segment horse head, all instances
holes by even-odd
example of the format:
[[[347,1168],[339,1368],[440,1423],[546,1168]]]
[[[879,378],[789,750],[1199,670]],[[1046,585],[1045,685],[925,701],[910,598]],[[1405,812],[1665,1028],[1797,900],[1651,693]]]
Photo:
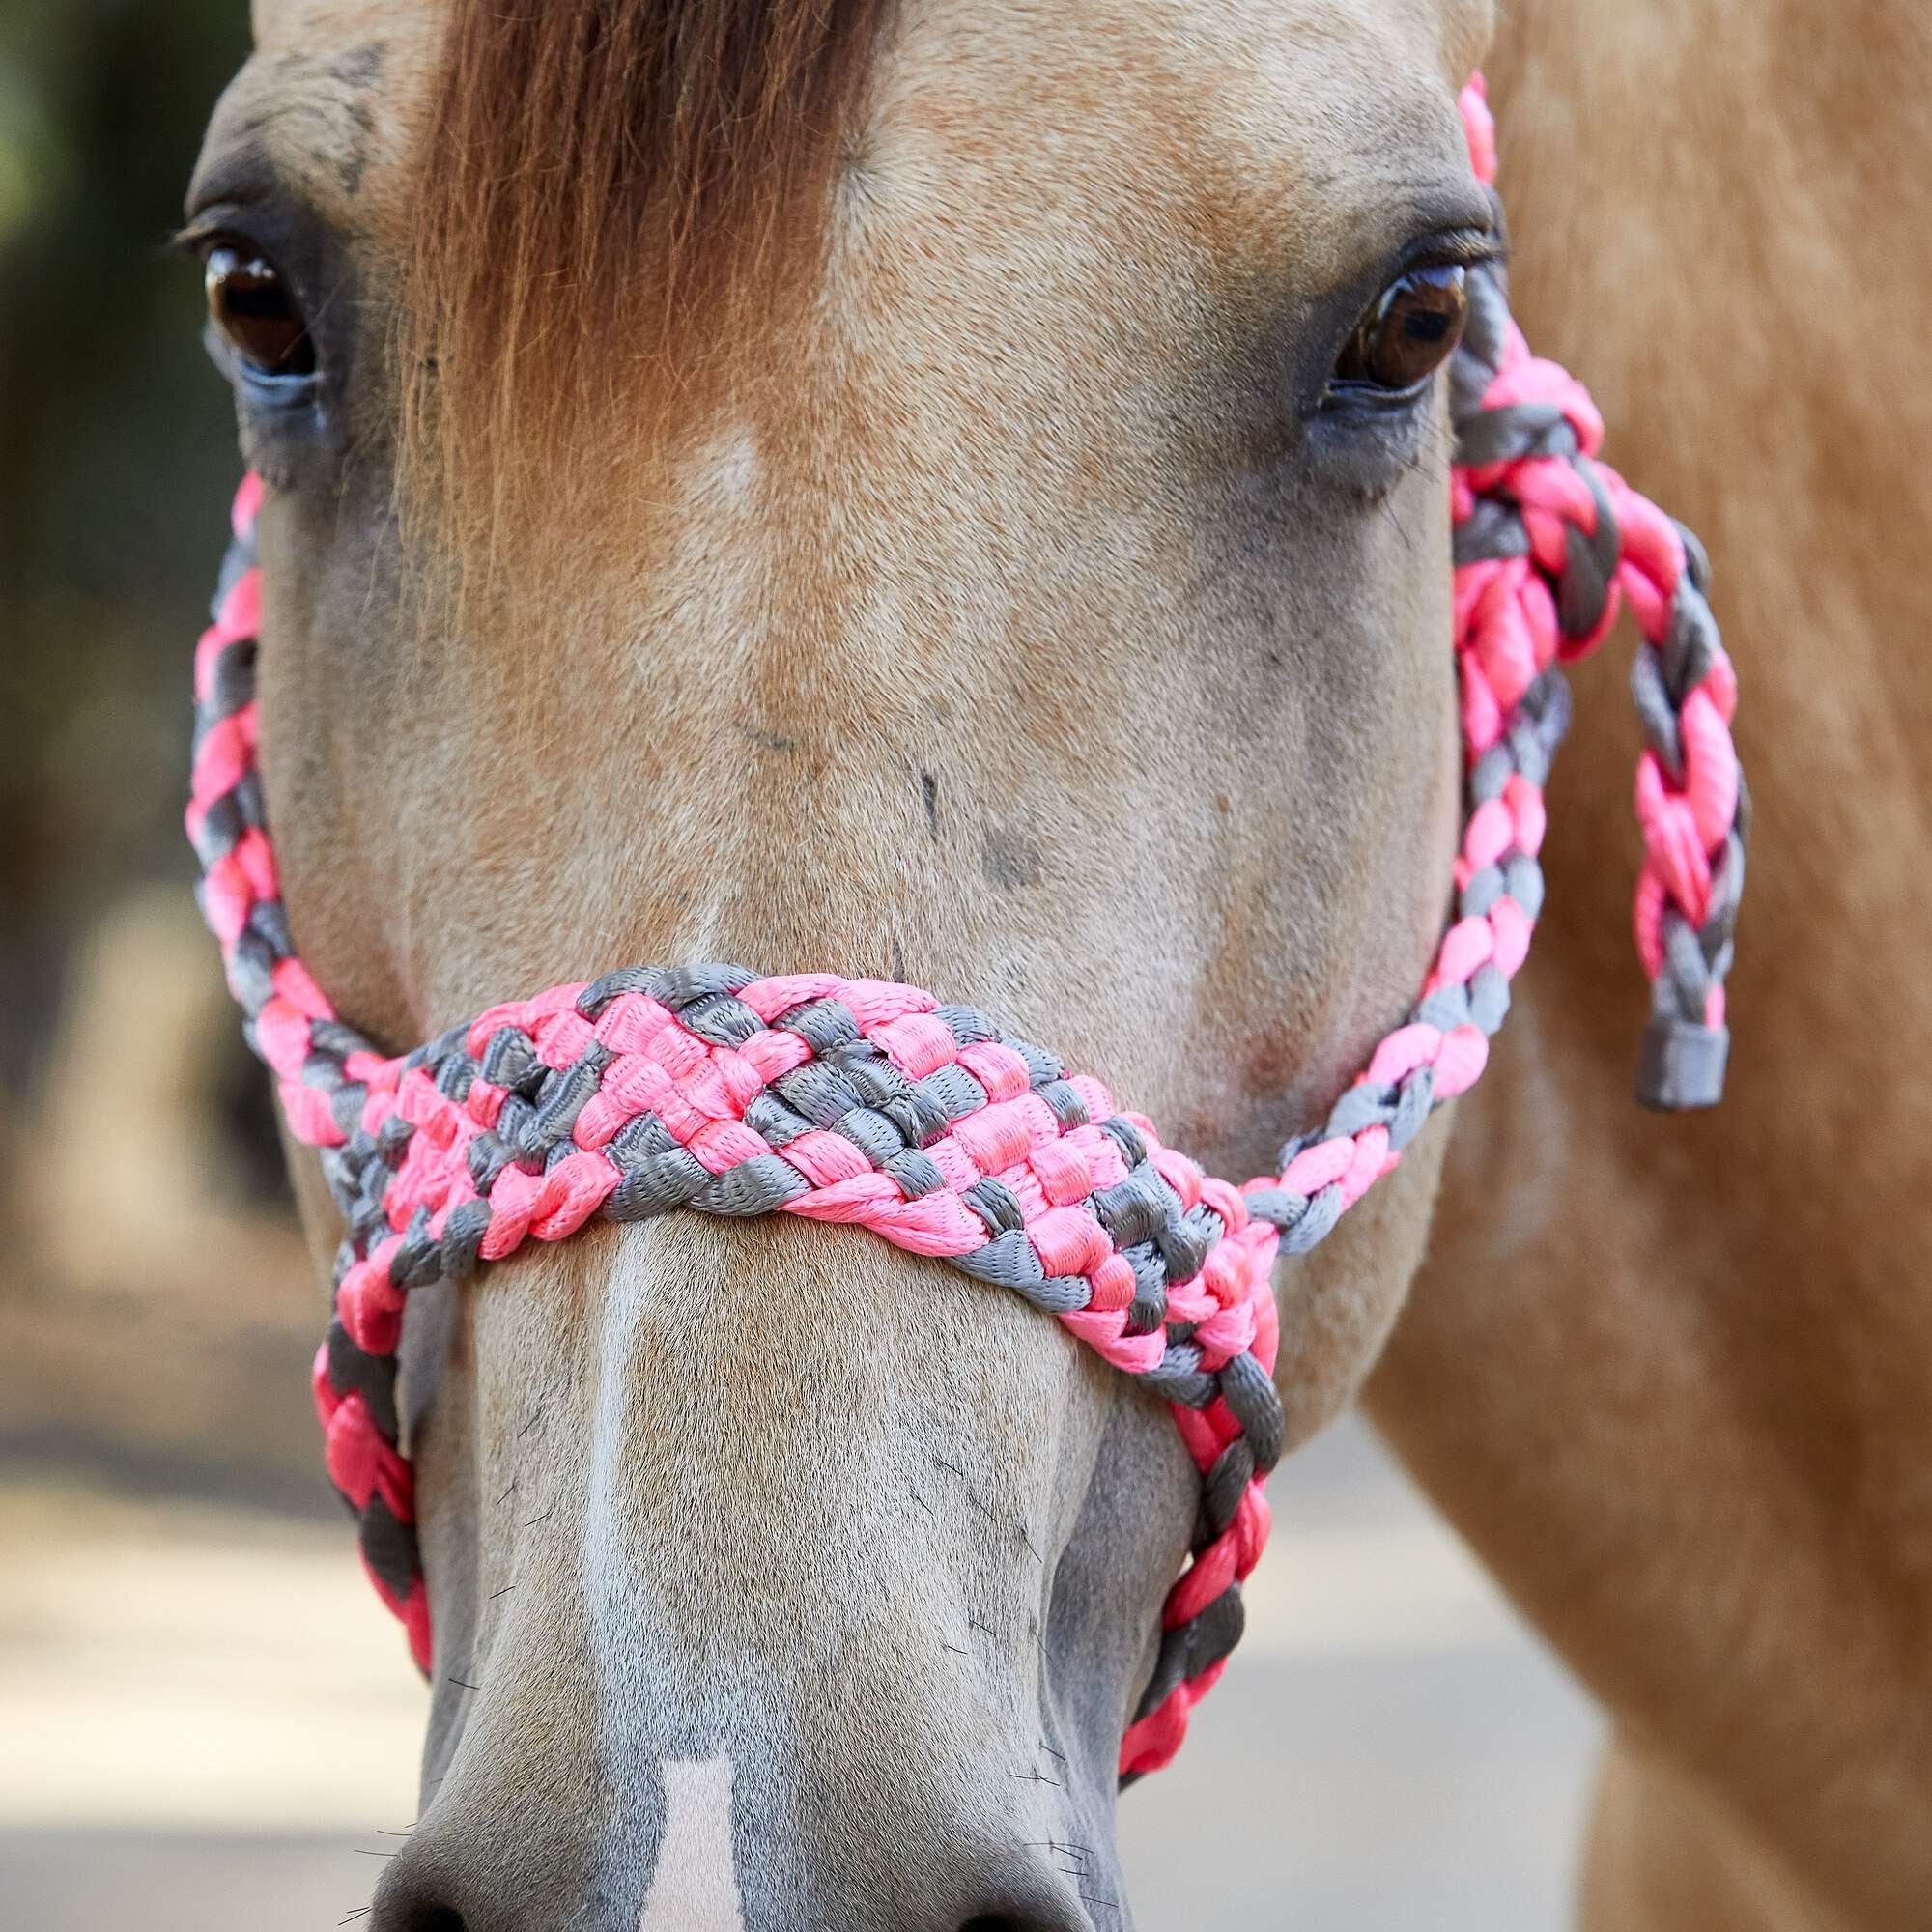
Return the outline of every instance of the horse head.
[[[257,48],[215,112],[188,204],[260,502],[260,735],[287,914],[334,1009],[399,1049],[516,993],[638,960],[720,960],[937,987],[1089,1068],[1216,1172],[1249,1174],[1332,1101],[1415,996],[1449,906],[1460,798],[1445,385],[1464,270],[1499,246],[1456,103],[1488,34],[1488,0],[1064,0],[1062,5],[536,0],[255,0]],[[1201,1479],[1160,1404],[1018,1300],[843,1227],[668,1215],[523,1251],[461,1288],[424,1291],[403,1342],[406,1420],[436,1639],[421,1823],[381,1885],[375,1928],[1066,1928],[1127,1922],[1112,1847],[1121,1741],[1156,1669],[1162,1599],[1187,1555]],[[1440,1156],[1433,1133],[1331,1241],[1283,1273],[1277,1378],[1291,1443],[1321,1427],[1366,1374],[1420,1256]],[[292,1164],[321,1256],[340,1221],[307,1155]]]

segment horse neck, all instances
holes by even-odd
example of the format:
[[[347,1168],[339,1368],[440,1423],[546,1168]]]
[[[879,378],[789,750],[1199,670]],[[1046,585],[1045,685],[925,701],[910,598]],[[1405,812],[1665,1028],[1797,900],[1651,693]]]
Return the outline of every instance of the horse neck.
[[[1918,550],[1899,534],[1932,527],[1932,394],[1890,351],[1932,299],[1924,236],[1932,210],[1932,40],[1921,14],[1893,0],[1847,11],[1823,0],[1774,10],[1642,3],[1611,11],[1549,0],[1519,11],[1497,71],[1516,245],[1515,297],[1532,341],[1589,369],[1620,467],[1707,536],[1717,564],[1715,603],[1741,668],[1740,743],[1753,779],[1759,851],[1733,997],[1733,1097],[1715,1118],[1660,1127],[1622,1101],[1630,1074],[1609,929],[1629,870],[1608,815],[1551,821],[1552,917],[1492,1085],[1463,1111],[1434,1255],[1374,1391],[1377,1414],[1413,1467],[1596,1690],[1814,1899],[1868,1924],[1909,1923],[1932,1880],[1932,1851],[1904,1807],[1932,1776],[1926,1741],[1896,1721],[1932,1627],[1921,1479],[1932,1446],[1932,1313],[1923,1294],[1923,1161],[1932,1109],[1901,1069],[1932,1051],[1932,999],[1921,967],[1932,931],[1919,880],[1932,799],[1921,755],[1932,720]],[[1581,797],[1616,783],[1628,748],[1585,689],[1564,779]],[[1531,1142],[1509,1124],[1554,1109],[1562,1130]]]

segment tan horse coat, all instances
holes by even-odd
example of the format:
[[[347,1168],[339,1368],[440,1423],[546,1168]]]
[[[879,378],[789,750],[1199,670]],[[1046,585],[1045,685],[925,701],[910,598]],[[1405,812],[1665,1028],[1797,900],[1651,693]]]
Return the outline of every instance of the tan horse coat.
[[[1920,348],[1932,276],[1932,15],[1910,0],[1605,8],[1546,0],[1515,7],[1495,50],[1520,312],[1534,343],[1583,373],[1607,412],[1611,460],[1705,536],[1719,564],[1715,603],[1741,669],[1740,742],[1757,810],[1734,995],[1731,1095],[1716,1116],[1659,1122],[1626,1100],[1638,997],[1628,969],[1625,900],[1633,862],[1622,808],[1632,737],[1615,665],[1579,679],[1578,724],[1552,787],[1549,914],[1490,1079],[1460,1114],[1432,1254],[1373,1389],[1373,1410],[1411,1466],[1614,1714],[1618,1732],[1587,1868],[1585,1919],[1595,1932],[1921,1927],[1932,1920],[1932,900],[1926,890],[1932,730],[1924,561],[1932,536],[1932,392]]]

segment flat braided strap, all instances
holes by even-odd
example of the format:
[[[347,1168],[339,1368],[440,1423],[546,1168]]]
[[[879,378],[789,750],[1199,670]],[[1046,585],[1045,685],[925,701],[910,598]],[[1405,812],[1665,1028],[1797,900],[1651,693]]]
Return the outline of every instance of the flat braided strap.
[[[1283,1448],[1272,1271],[1278,1249],[1306,1253],[1399,1157],[1434,1110],[1479,1076],[1542,902],[1543,783],[1569,712],[1560,662],[1592,648],[1628,602],[1643,635],[1635,691],[1647,736],[1636,790],[1646,856],[1636,901],[1638,950],[1657,988],[1641,1092],[1659,1105],[1715,1101],[1724,1059],[1722,988],[1742,865],[1741,788],[1729,733],[1734,682],[1704,598],[1702,559],[1676,526],[1594,460],[1603,427],[1581,387],[1522,344],[1496,270],[1473,272],[1471,324],[1454,363],[1456,621],[1468,811],[1454,878],[1460,901],[1417,1005],[1319,1127],[1287,1144],[1275,1172],[1238,1187],[1207,1176],[1105,1090],[976,1010],[901,984],[810,973],[767,977],[728,965],[629,969],[497,1008],[397,1059],[344,1024],[300,961],[287,925],[257,765],[258,480],[243,483],[213,623],[199,644],[189,833],[205,869],[201,897],[254,1048],[273,1071],[293,1134],[316,1148],[347,1226],[335,1267],[334,1317],[313,1375],[330,1476],[357,1517],[368,1574],[430,1668],[430,1616],[397,1404],[398,1350],[409,1293],[598,1221],[636,1222],[674,1208],[852,1223],[1023,1296],[1167,1401],[1204,1482],[1192,1554],[1165,1602],[1157,1663],[1121,1747],[1123,1778],[1167,1764],[1241,1632],[1241,1592],[1269,1530],[1263,1482]],[[1493,182],[1492,129],[1478,81],[1463,100],[1477,172]]]

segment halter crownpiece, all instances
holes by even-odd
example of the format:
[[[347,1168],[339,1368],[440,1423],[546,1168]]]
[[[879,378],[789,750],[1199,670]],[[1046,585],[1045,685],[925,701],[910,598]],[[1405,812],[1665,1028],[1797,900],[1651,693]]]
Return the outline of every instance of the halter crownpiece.
[[[1272,1271],[1278,1249],[1306,1253],[1399,1157],[1434,1110],[1480,1076],[1543,900],[1544,781],[1570,716],[1562,664],[1594,648],[1628,603],[1642,635],[1634,686],[1645,732],[1635,794],[1645,854],[1634,905],[1637,950],[1654,987],[1638,1096],[1662,1108],[1714,1104],[1726,1059],[1723,986],[1743,869],[1745,797],[1729,730],[1736,683],[1705,597],[1706,565],[1694,539],[1596,460],[1603,423],[1579,384],[1526,349],[1495,265],[1471,270],[1468,326],[1451,365],[1455,622],[1468,810],[1454,872],[1459,903],[1416,1007],[1319,1126],[1286,1145],[1276,1172],[1237,1187],[1208,1177],[1092,1080],[978,1012],[905,985],[815,973],[764,977],[728,965],[625,970],[493,1009],[397,1059],[341,1021],[297,954],[281,898],[257,764],[258,478],[243,482],[213,625],[198,645],[189,834],[205,870],[199,893],[254,1049],[273,1071],[292,1133],[317,1149],[347,1227],[335,1266],[334,1316],[313,1374],[330,1477],[357,1517],[364,1566],[429,1670],[430,1617],[396,1399],[402,1320],[410,1292],[599,1221],[635,1222],[676,1208],[850,1222],[1022,1295],[1167,1400],[1204,1483],[1193,1554],[1166,1599],[1157,1662],[1120,1750],[1122,1778],[1167,1764],[1241,1633],[1241,1591],[1270,1526],[1262,1483],[1283,1449]],[[1478,78],[1462,98],[1474,170],[1495,199],[1493,127]]]

